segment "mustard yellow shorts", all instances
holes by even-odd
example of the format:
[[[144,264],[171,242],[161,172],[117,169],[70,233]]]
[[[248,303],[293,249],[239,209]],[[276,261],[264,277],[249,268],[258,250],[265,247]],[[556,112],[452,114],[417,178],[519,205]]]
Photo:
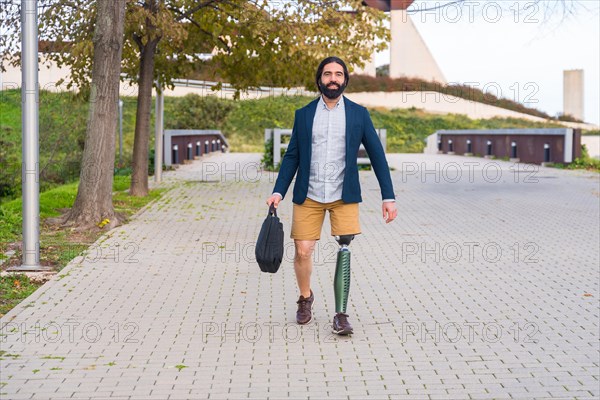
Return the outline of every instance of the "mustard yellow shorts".
[[[328,203],[321,203],[306,197],[305,201],[302,205],[293,204],[293,216],[291,234],[291,239],[304,240],[319,240],[323,224],[326,211],[329,211],[331,226],[331,235],[335,236],[356,234],[360,234],[359,213],[359,203],[345,203],[341,200]]]

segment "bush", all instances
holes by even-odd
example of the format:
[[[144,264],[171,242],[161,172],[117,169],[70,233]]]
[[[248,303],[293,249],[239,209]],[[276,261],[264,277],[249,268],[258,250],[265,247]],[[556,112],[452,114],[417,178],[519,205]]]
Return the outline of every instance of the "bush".
[[[273,139],[270,139],[265,143],[264,148],[263,156],[261,160],[261,161],[263,168],[264,168],[269,171],[274,171],[273,145]]]
[[[195,94],[189,94],[183,97],[172,97],[166,98],[165,107],[165,115],[169,117],[165,119],[165,129],[221,129],[224,122],[230,113],[236,106],[233,101],[220,99],[214,96],[208,96],[202,97]]]
[[[584,121],[582,121],[569,114],[559,114],[556,119],[557,119],[560,121],[571,122],[575,122],[580,123]]]
[[[280,163],[277,167],[274,166],[273,149],[274,144],[273,139],[269,139],[264,146],[263,158],[262,156],[261,162],[264,169],[270,171],[279,171],[280,167]],[[281,147],[280,152],[281,157],[279,158],[282,160],[286,150]]]
[[[600,160],[590,157],[586,146],[582,144],[582,150],[581,157],[575,159],[572,163],[567,166],[568,169],[584,169],[593,171],[600,172]]]

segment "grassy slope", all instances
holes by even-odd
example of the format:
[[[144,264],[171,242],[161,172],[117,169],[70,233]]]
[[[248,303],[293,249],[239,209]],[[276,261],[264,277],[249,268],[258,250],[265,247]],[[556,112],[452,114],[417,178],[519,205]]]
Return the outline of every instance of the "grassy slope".
[[[386,128],[388,136],[388,152],[421,152],[425,144],[424,140],[429,135],[440,129],[460,129],[513,128],[560,127],[560,125],[549,123],[541,123],[520,119],[497,118],[486,120],[473,120],[463,115],[447,115],[431,114],[415,109],[370,109],[371,115],[375,126],[379,128]],[[263,152],[264,128],[292,128],[295,110],[313,100],[308,97],[277,97],[239,102],[230,114],[221,128],[230,142],[233,151],[244,151]]]
[[[218,124],[204,118],[198,118],[192,127],[189,119],[184,121],[170,118],[169,111],[176,109],[181,105],[181,98],[166,97],[165,102],[165,127],[170,128],[221,129],[228,139],[234,151],[262,151],[264,128],[291,128],[295,110],[310,102],[312,97],[269,97],[257,100],[249,100],[234,102],[230,100],[216,100],[209,103],[226,104],[232,109]],[[83,145],[88,107],[83,99],[69,93],[56,94],[42,91],[40,109],[40,154],[42,165],[57,164],[63,161],[77,161],[79,157],[60,157],[63,152],[75,153],[79,156]],[[377,127],[387,128],[392,152],[405,151],[421,151],[410,144],[422,139],[439,129],[559,126],[554,124],[540,123],[517,119],[472,120],[462,115],[444,115],[430,114],[414,109],[400,109],[392,110],[376,109],[371,111],[374,122]],[[11,153],[20,153],[21,115],[20,91],[0,91],[0,127],[4,143],[12,147]],[[123,156],[127,164],[131,158],[135,125],[136,99],[132,97],[124,97],[123,141],[124,145]],[[12,168],[21,162],[14,155],[8,158]]]

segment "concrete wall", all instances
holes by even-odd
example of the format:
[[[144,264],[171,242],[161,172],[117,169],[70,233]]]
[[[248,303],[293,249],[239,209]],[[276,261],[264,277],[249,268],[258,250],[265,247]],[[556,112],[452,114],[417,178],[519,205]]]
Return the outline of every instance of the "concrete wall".
[[[39,67],[39,72],[38,77],[40,89],[55,92],[67,91],[66,83],[58,84],[59,80],[68,80],[70,69],[66,67],[58,67],[56,64],[48,62],[41,56]],[[6,90],[21,88],[21,72],[20,68],[8,67],[6,72],[0,72],[0,90]],[[122,82],[120,86],[120,94],[123,96],[137,96],[138,90],[137,86],[132,86],[126,82]]]
[[[592,136],[582,135],[581,140],[582,145],[585,145],[587,149],[590,156],[594,158],[600,159],[600,136]]]
[[[457,114],[463,114],[474,119],[487,119],[495,117],[504,117],[521,118],[533,121],[545,122],[546,120],[542,118],[505,109],[444,94],[437,92],[362,92],[358,93],[347,93],[346,96],[350,99],[362,105],[372,107],[378,107],[390,109],[397,108],[409,108],[414,107],[432,113],[446,114],[450,113]],[[598,129],[597,125],[565,122],[560,122],[560,124],[571,128],[588,129]]]
[[[67,91],[66,84],[57,85],[60,79],[67,80],[69,76],[69,69],[64,67],[60,68],[53,63],[39,64],[39,83],[41,89],[56,92],[63,91]],[[172,89],[164,89],[164,95],[179,97],[189,94],[197,94],[203,96],[213,95],[218,97],[232,99],[234,92],[230,90],[214,91],[207,87],[200,88],[194,87],[177,86]],[[241,93],[241,99],[256,99],[271,95],[301,95],[316,96],[315,92],[307,91],[303,88],[292,88],[284,90],[278,89],[273,93],[266,93],[256,90],[251,90],[247,93]],[[21,70],[18,68],[8,67],[6,72],[0,72],[0,90],[16,89],[21,87]],[[138,85],[132,85],[128,82],[121,82],[120,87],[120,96],[137,96],[138,92]],[[157,94],[153,89],[153,95]]]

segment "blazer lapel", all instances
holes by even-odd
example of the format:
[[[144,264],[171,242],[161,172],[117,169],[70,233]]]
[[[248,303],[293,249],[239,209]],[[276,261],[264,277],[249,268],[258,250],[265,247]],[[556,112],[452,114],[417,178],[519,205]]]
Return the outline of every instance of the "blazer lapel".
[[[307,130],[307,134],[309,138],[309,145],[313,144],[312,143],[312,138],[313,124],[317,106],[319,100],[318,98],[312,102],[308,104],[305,117],[306,117],[305,123],[306,123]]]
[[[346,121],[345,137],[346,153],[348,157],[349,146],[351,133],[352,135],[351,129],[353,122],[354,114],[352,108],[352,103],[344,96],[345,117]]]
[[[312,145],[313,125],[314,119],[319,98],[308,104],[305,114],[305,122],[307,131],[306,133],[308,152],[308,160],[310,165],[312,157]]]

